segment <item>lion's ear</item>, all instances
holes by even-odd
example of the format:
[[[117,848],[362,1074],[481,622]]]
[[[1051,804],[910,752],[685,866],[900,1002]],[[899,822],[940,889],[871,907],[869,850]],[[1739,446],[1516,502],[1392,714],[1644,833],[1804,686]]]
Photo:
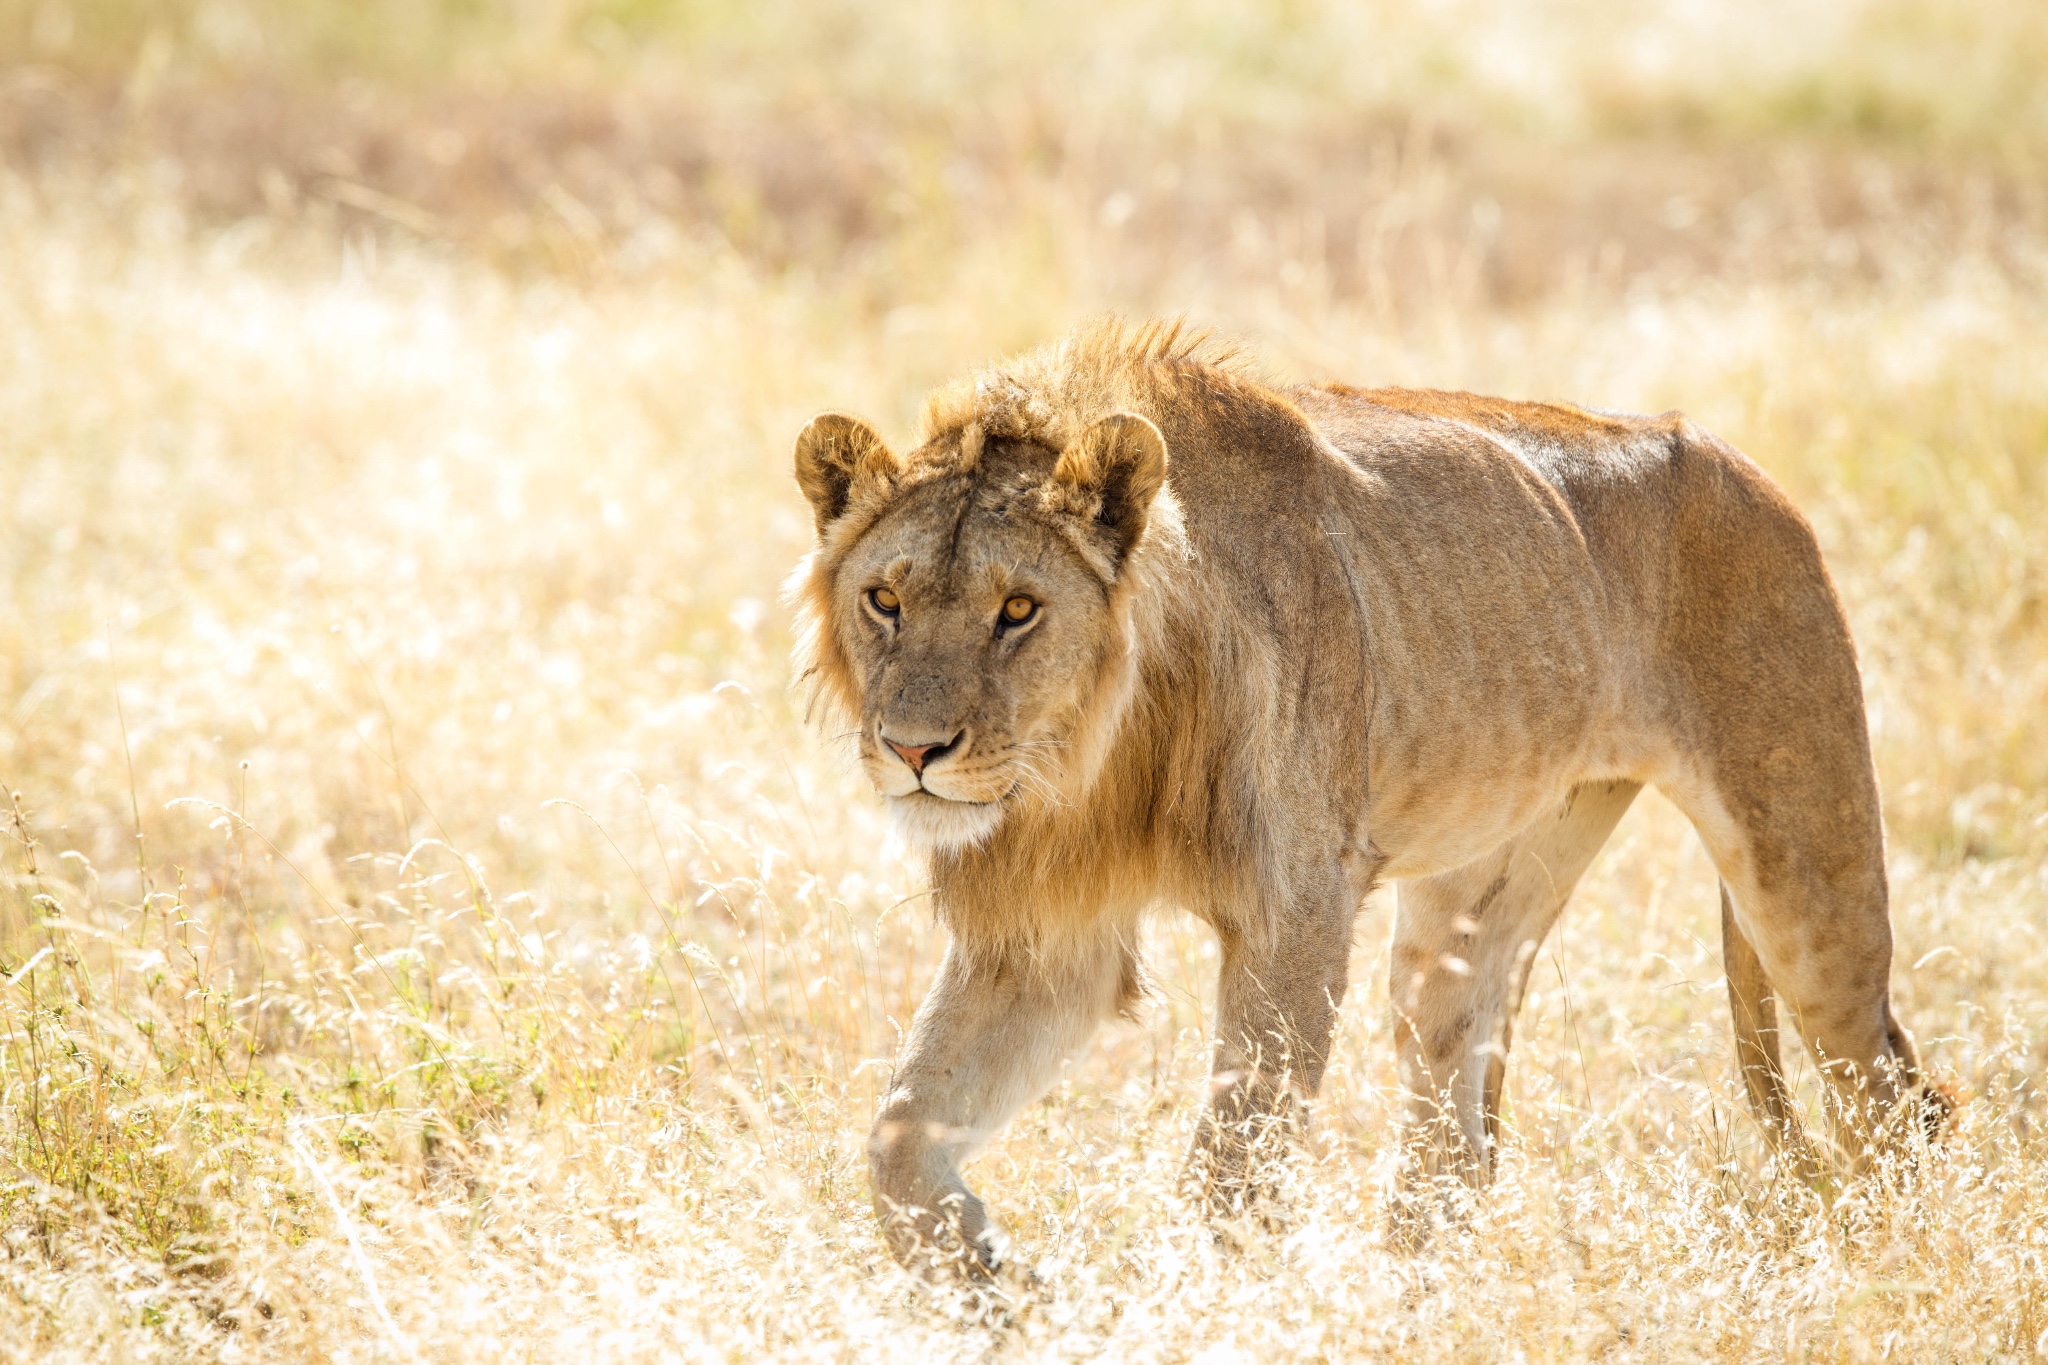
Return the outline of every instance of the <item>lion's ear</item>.
[[[794,453],[795,477],[813,508],[819,535],[844,513],[854,487],[862,482],[891,480],[897,471],[896,458],[873,427],[860,419],[840,413],[825,413],[813,418],[797,437]]]
[[[1065,489],[1070,507],[1092,517],[1114,538],[1119,559],[1130,552],[1145,529],[1150,509],[1166,478],[1167,452],[1162,434],[1151,421],[1135,413],[1121,412],[1096,420],[1062,453],[1052,475]]]

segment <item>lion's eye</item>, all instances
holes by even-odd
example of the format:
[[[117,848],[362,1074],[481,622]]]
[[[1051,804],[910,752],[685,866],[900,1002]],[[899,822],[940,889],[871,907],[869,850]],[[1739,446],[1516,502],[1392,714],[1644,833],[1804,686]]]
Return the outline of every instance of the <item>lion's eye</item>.
[[[867,595],[870,605],[881,614],[893,617],[899,613],[901,604],[898,595],[886,587],[877,587],[869,590]]]
[[[1038,604],[1028,597],[1019,595],[1008,598],[1002,607],[1002,620],[1005,625],[1019,625],[1031,619],[1038,609]]]

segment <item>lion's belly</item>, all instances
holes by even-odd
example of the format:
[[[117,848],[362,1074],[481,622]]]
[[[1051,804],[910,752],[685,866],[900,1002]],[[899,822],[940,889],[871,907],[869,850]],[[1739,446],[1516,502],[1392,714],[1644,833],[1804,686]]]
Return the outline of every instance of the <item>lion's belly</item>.
[[[1493,722],[1452,726],[1384,746],[1373,766],[1373,783],[1364,832],[1383,859],[1379,875],[1392,880],[1432,875],[1460,867],[1488,853],[1558,805],[1580,784],[1618,779],[1645,780],[1655,769],[1655,746],[1609,715],[1546,730]]]
[[[1371,838],[1384,860],[1379,875],[1393,881],[1439,874],[1467,864],[1492,851],[1547,810],[1554,809],[1576,783],[1564,782],[1510,793],[1468,787],[1429,804],[1427,808],[1395,806],[1385,817],[1371,821]]]

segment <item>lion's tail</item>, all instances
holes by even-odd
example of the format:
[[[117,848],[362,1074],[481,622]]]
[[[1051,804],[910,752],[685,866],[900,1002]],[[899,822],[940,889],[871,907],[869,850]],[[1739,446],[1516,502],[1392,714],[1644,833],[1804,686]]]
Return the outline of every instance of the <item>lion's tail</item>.
[[[1723,949],[1737,1055],[1751,1106],[1774,1148],[1805,1166],[1812,1166],[1815,1158],[1803,1127],[1796,1116],[1782,1066],[1775,994],[1755,949],[1738,926],[1729,889],[1724,881],[1720,886]]]

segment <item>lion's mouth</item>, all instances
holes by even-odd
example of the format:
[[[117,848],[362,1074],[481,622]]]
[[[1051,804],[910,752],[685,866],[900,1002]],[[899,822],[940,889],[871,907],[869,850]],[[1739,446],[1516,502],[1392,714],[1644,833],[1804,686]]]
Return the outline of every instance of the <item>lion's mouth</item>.
[[[994,798],[982,800],[949,797],[920,786],[912,792],[886,798],[893,824],[907,841],[939,849],[959,849],[973,847],[985,842],[1005,816],[1014,785]]]
[[[921,781],[919,785],[909,796],[924,795],[940,801],[967,806],[993,806],[1000,805],[1009,800],[1018,790],[1014,783],[995,796],[986,798],[949,795],[926,786]]]

